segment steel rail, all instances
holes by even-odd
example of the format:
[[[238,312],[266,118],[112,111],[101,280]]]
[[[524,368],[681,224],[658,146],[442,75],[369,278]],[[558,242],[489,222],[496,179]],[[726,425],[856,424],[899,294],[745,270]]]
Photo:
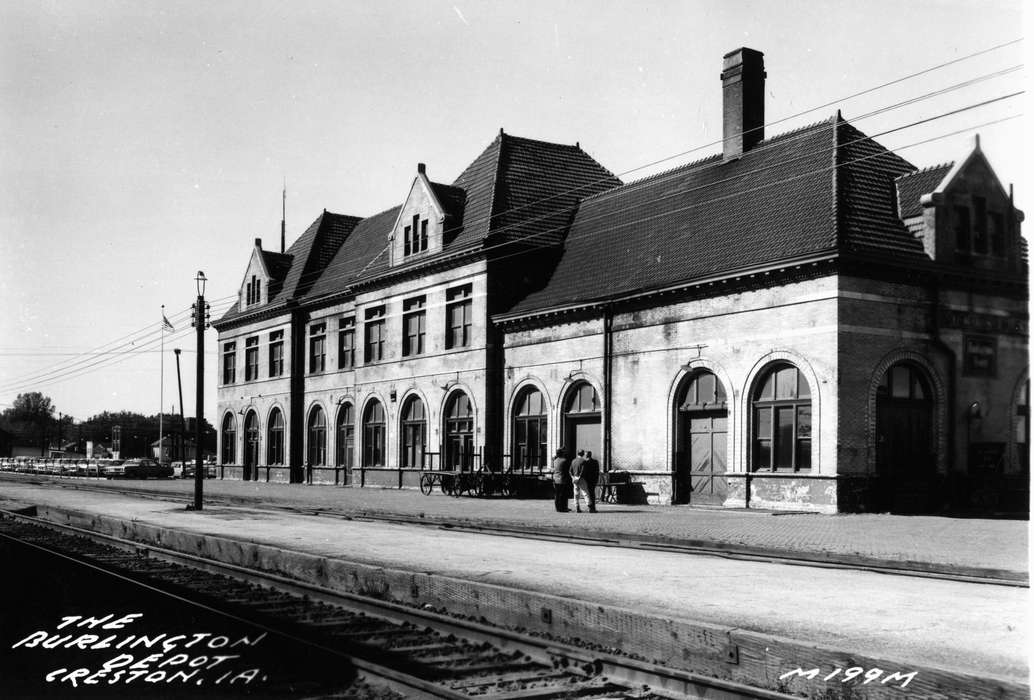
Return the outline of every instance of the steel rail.
[[[504,651],[518,652],[570,675],[588,678],[599,676],[634,687],[646,686],[663,694],[724,699],[756,698],[760,700],[789,700],[793,696],[740,683],[667,667],[628,657],[598,652],[551,639],[538,637],[469,620],[455,618],[430,610],[410,607],[351,592],[339,591],[248,568],[45,520],[16,511],[0,509],[2,516],[61,533],[83,538],[128,552],[145,553],[147,557],[232,578],[398,623],[431,628],[444,635],[453,635],[472,642],[490,644]],[[369,660],[345,654],[361,670],[376,677],[376,681],[405,688],[406,697],[468,698],[470,696]],[[265,630],[337,654],[342,652],[276,627],[267,626],[226,612],[109,570],[103,565],[75,558],[39,545],[18,540],[23,543],[124,579]],[[534,697],[529,690],[485,697],[502,698]],[[3,532],[0,536],[16,540]]]

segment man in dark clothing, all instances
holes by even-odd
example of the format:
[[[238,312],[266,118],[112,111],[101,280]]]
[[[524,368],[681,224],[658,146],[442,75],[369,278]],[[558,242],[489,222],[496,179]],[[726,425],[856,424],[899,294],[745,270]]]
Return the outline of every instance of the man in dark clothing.
[[[555,508],[557,512],[565,512],[569,511],[568,499],[568,491],[571,485],[570,464],[563,449],[558,449],[555,457],[552,463],[552,475],[555,492]]]
[[[576,511],[581,513],[581,497],[585,490],[585,483],[582,479],[582,471],[585,460],[585,450],[579,450],[576,457],[571,461],[570,473],[574,488],[574,494],[576,505]]]
[[[588,508],[590,513],[596,513],[596,488],[599,480],[600,468],[599,462],[593,458],[591,451],[587,451],[585,460],[581,466],[581,480],[584,481],[588,500]]]

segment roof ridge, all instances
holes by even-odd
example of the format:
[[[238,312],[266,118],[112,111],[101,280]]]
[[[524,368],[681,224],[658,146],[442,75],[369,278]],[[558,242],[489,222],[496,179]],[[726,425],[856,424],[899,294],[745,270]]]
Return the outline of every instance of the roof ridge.
[[[950,168],[954,166],[955,162],[954,160],[941,163],[920,168],[912,172],[903,174],[895,178],[895,182],[904,179],[943,168]]]
[[[607,190],[585,197],[583,201],[599,198],[634,186],[638,186],[669,175],[681,170],[688,170],[706,165],[709,161],[721,158],[723,153],[719,152],[702,157],[690,162],[675,166],[663,171],[625,182]],[[839,111],[832,117],[825,119],[787,131],[765,139],[758,143],[751,151],[759,149],[765,145],[769,145],[782,139],[800,134],[835,121],[839,116]]]
[[[579,141],[574,144],[569,144],[561,143],[539,139],[535,139],[506,133],[501,131],[498,138],[507,139],[518,141],[522,141],[526,143],[539,144],[550,146],[554,146],[573,150],[582,151]]]

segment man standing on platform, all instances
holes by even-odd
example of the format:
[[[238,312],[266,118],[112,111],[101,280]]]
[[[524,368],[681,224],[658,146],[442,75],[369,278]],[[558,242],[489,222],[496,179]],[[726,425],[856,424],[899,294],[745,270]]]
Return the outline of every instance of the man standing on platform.
[[[586,491],[588,502],[588,509],[590,513],[596,513],[596,489],[599,479],[600,469],[600,465],[598,461],[594,459],[591,451],[587,451],[584,463],[581,466],[581,477],[578,482],[583,485]]]
[[[565,450],[562,448],[557,450],[556,455],[552,463],[552,475],[555,492],[555,508],[557,512],[569,512],[568,497],[568,490],[571,486],[570,463],[566,457]]]
[[[585,460],[585,450],[579,450],[576,457],[571,463],[571,476],[573,483],[574,496],[576,504],[576,511],[581,513],[581,497],[585,489],[585,484],[582,478],[582,471]]]

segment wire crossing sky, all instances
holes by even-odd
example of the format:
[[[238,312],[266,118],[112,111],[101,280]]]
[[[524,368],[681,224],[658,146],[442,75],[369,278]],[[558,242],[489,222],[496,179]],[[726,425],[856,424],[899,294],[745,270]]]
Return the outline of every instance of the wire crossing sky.
[[[765,53],[767,136],[831,117],[838,109],[859,128],[921,168],[964,157],[976,133],[1003,182],[1016,184],[1017,205],[1023,208],[1029,182],[1024,166],[1025,95],[954,114],[950,112],[1017,92],[1026,86],[1026,41],[1020,3],[931,0],[912,2],[541,2],[222,3],[92,2],[7,2],[0,5],[0,128],[0,300],[0,410],[36,382],[61,411],[81,419],[104,410],[158,411],[160,305],[165,304],[177,333],[166,335],[165,401],[176,394],[172,347],[183,347],[184,396],[193,396],[193,337],[189,322],[196,270],[205,270],[214,319],[237,294],[255,236],[273,250],[279,245],[282,186],[287,179],[287,245],[324,210],[366,217],[402,202],[418,162],[426,162],[430,179],[450,183],[503,126],[510,134],[580,146],[626,182],[721,151],[721,58],[728,51],[745,45]],[[215,333],[208,337],[207,418],[215,415]]]

